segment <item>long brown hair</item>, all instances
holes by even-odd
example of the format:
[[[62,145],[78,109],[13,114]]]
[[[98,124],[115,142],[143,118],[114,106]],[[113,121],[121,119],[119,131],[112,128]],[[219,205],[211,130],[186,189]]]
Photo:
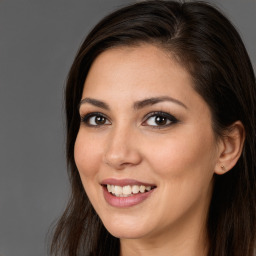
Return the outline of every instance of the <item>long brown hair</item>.
[[[200,2],[160,1],[145,1],[128,6],[116,11],[105,18],[91,31],[78,51],[68,76],[66,91],[67,147],[67,156],[68,170],[72,188],[72,193],[66,209],[56,226],[51,247],[51,255],[63,255],[76,256],[86,254],[96,256],[110,256],[119,255],[120,248],[119,239],[112,236],[105,228],[93,208],[83,188],[74,159],[74,145],[80,124],[80,119],[77,107],[81,98],[85,79],[92,63],[99,54],[112,47],[135,45],[141,43],[149,43],[171,52],[193,77],[196,91],[201,95],[208,104],[212,113],[213,130],[217,136],[223,136],[223,131],[239,119],[245,127],[246,137],[242,155],[233,169],[221,176],[215,176],[214,188],[209,211],[207,224],[209,243],[209,249],[208,256],[252,256],[255,244],[256,224],[256,180],[255,176],[256,164],[256,105],[256,94],[255,77],[252,66],[242,40],[234,27],[227,18],[216,9],[207,3]]]

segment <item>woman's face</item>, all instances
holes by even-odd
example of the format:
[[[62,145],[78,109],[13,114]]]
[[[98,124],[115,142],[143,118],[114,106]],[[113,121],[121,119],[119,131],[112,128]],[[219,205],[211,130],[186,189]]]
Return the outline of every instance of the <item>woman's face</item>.
[[[188,236],[200,231],[205,220],[211,194],[213,175],[215,167],[218,161],[218,145],[212,129],[211,114],[208,106],[202,98],[193,88],[193,83],[189,73],[164,51],[152,45],[143,45],[135,47],[122,47],[108,50],[101,54],[93,63],[85,82],[80,105],[81,124],[75,144],[75,160],[85,190],[93,206],[107,229],[115,236],[122,238],[146,238],[178,236],[179,232],[189,232]]]

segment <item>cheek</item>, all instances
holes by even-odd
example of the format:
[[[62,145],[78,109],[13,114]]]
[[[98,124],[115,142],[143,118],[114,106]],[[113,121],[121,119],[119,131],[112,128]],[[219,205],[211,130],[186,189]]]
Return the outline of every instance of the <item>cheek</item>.
[[[98,183],[97,178],[98,171],[101,160],[101,153],[100,149],[103,148],[99,146],[92,137],[93,136],[88,136],[80,130],[77,137],[74,148],[74,155],[75,161],[82,183],[86,193],[89,199],[93,206],[97,210],[98,206],[101,205],[100,201],[97,195],[97,186],[94,185]]]
[[[81,129],[78,133],[74,148],[74,156],[76,165],[80,174],[81,178],[86,177],[91,177],[95,175],[99,165],[100,165],[101,161],[102,152],[102,147],[99,146],[91,136],[86,136]]]
[[[181,133],[179,137],[178,133],[177,136],[173,136],[162,141],[154,143],[154,150],[149,159],[154,167],[155,172],[162,176],[165,176],[175,178],[180,178],[193,175],[194,176],[198,176],[209,173],[213,172],[215,161],[215,141],[211,130],[207,131],[201,132],[192,131],[188,133]],[[150,155],[150,152],[147,153]]]
[[[159,212],[163,213],[163,218],[168,218],[173,219],[185,213],[189,213],[191,209],[194,209],[200,205],[203,207],[207,207],[209,199],[211,195],[212,181],[215,158],[215,142],[210,133],[194,135],[183,133],[183,136],[172,136],[168,142],[168,140],[162,141],[161,145],[155,147],[154,153],[148,158],[154,171],[155,175],[158,179],[159,183],[159,188],[162,196],[158,199],[159,203]],[[172,213],[172,217],[168,216]]]

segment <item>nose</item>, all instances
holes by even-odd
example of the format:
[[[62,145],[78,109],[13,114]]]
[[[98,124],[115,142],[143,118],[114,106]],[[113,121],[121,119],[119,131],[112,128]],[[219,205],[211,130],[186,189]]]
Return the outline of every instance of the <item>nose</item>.
[[[107,140],[105,149],[104,160],[103,158],[104,163],[117,170],[122,170],[129,166],[133,166],[137,165],[141,162],[142,158],[140,152],[138,143],[138,139],[135,132],[132,131],[132,129],[128,129],[116,128],[111,131]]]

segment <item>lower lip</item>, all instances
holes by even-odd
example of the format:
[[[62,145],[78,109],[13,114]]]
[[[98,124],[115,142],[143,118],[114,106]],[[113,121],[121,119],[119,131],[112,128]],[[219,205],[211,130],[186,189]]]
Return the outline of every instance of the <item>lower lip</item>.
[[[103,187],[103,191],[104,197],[108,204],[114,207],[123,208],[129,207],[137,205],[141,203],[145,200],[152,194],[155,189],[153,189],[149,191],[148,192],[135,194],[131,196],[125,197],[117,197],[107,191],[107,189],[104,185]]]

